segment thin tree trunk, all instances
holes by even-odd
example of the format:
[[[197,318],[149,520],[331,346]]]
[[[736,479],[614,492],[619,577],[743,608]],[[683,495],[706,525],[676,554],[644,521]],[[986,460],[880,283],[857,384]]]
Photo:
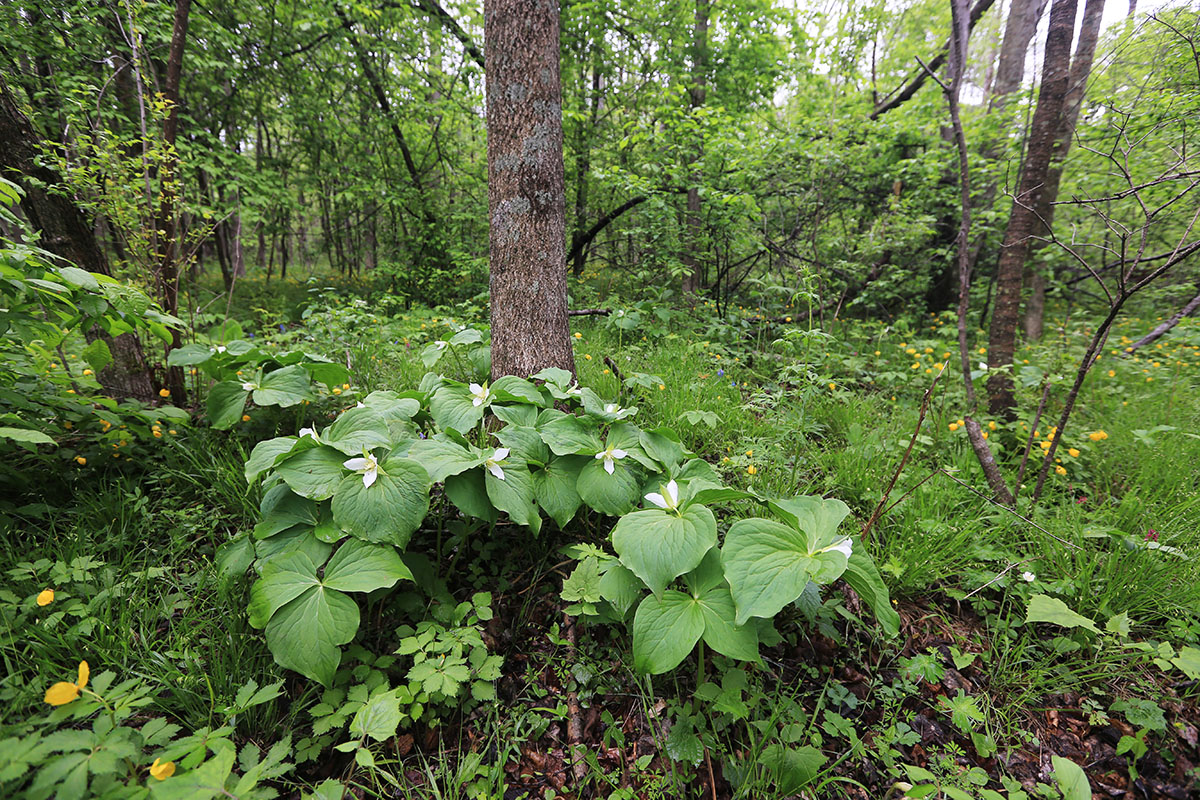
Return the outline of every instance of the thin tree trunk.
[[[1077,0],[1054,0],[1051,9],[1042,78],[1037,107],[1033,117],[1019,190],[1014,200],[997,268],[997,291],[989,334],[988,359],[989,376],[987,384],[990,412],[1010,419],[1015,411],[1014,385],[1011,373],[1020,308],[1023,270],[1037,222],[1035,210],[1040,195],[1043,190],[1063,112],[1069,83],[1070,54]]]
[[[1197,294],[1174,315],[1157,326],[1147,334],[1123,350],[1126,357],[1139,349],[1157,340],[1174,328],[1184,318],[1200,311],[1200,294]]]
[[[1044,186],[1035,209],[1042,237],[1047,237],[1051,230],[1065,162],[1071,147],[1092,66],[1106,0],[1086,0],[1080,32],[1070,70],[1070,82],[1063,112]],[[1031,341],[1039,340],[1043,334],[1046,281],[1045,273],[1037,268],[1031,257],[1026,266],[1026,282],[1031,289],[1026,304],[1023,326],[1026,338]],[[1047,244],[1043,239],[1032,243],[1031,256],[1035,255]]]
[[[682,261],[685,267],[682,287],[685,294],[697,293],[703,289],[704,278],[700,255],[703,231],[700,194],[701,170],[699,165],[704,155],[704,146],[701,140],[693,154],[690,165],[691,175],[687,193],[686,236]],[[690,106],[693,114],[705,104],[707,95],[708,39],[712,0],[695,0],[695,5],[692,50],[692,84],[690,90]]]
[[[568,324],[565,260],[565,190],[559,66],[559,9],[556,0],[485,0],[485,37],[490,269],[492,376],[509,375],[529,376],[549,366],[575,371]]]
[[[26,177],[21,207],[32,227],[42,232],[41,246],[70,263],[91,272],[111,276],[111,270],[95,236],[93,227],[75,204],[61,193],[46,190],[60,182],[57,175],[37,162],[38,140],[30,122],[17,105],[4,81],[0,78],[0,169]],[[98,339],[105,341],[114,360],[96,375],[104,393],[118,400],[133,399],[150,404],[155,399],[155,389],[138,338],[130,333],[111,338],[97,326],[84,333],[89,342]]]

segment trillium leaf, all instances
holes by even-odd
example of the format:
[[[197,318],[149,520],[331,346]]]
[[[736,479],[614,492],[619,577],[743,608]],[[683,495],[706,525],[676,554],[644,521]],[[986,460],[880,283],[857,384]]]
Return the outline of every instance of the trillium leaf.
[[[672,468],[681,463],[687,452],[686,448],[681,444],[675,434],[671,429],[664,427],[649,431],[643,430],[640,434],[640,443],[643,450],[660,464],[667,468]]]
[[[444,484],[446,495],[459,510],[470,516],[493,523],[499,516],[488,495],[484,479],[484,469],[474,468],[446,478]]]
[[[891,604],[889,593],[873,560],[866,552],[857,548],[852,551],[843,578],[871,608],[885,635],[893,637],[899,634],[900,617]]]
[[[281,457],[291,452],[297,441],[297,437],[287,436],[289,437],[280,437],[260,442],[255,446],[245,466],[245,476],[248,483],[252,483],[264,472],[272,469]]]
[[[753,624],[737,625],[735,619],[735,607],[728,587],[723,585],[712,588],[700,595],[697,601],[703,613],[705,624],[703,640],[712,649],[730,658],[745,661],[759,661],[757,630]]]
[[[253,401],[260,406],[276,405],[282,407],[288,407],[298,404],[309,397],[310,376],[303,366],[294,365],[270,372],[263,378],[260,385],[253,393]]]
[[[538,407],[522,403],[515,405],[490,405],[490,411],[498,418],[509,425],[528,427],[535,427],[538,416]]]
[[[698,603],[689,595],[669,589],[659,597],[648,595],[637,608],[633,624],[633,653],[635,670],[645,673],[658,674],[674,669],[689,654],[706,629],[704,615]]]
[[[276,484],[266,494],[261,505],[261,519],[254,529],[254,536],[259,539],[264,539],[301,524],[311,528],[320,522],[321,516],[316,502],[295,494],[286,484]]]
[[[461,345],[477,343],[483,340],[483,335],[480,330],[473,328],[466,328],[453,335],[449,340],[449,344],[457,346]]]
[[[420,412],[421,402],[411,397],[402,396],[398,393],[386,390],[378,390],[370,393],[362,401],[365,407],[372,409],[386,419],[400,418],[405,419],[410,419]]]
[[[309,359],[300,365],[310,376],[312,380],[321,383],[331,389],[342,385],[348,381],[350,375],[345,366],[335,363],[312,363],[313,355],[305,353],[304,355]]]
[[[360,614],[357,604],[345,594],[317,584],[275,612],[266,627],[266,640],[276,662],[328,687],[332,681],[340,660],[341,653],[339,647],[353,638],[359,626]]]
[[[322,435],[321,441],[337,449],[348,456],[360,455],[365,450],[391,446],[387,423],[375,410],[366,407],[351,409],[342,414]]]
[[[1093,620],[1077,613],[1069,608],[1062,600],[1043,594],[1037,594],[1030,597],[1028,605],[1026,622],[1047,622],[1069,628],[1083,627],[1095,633],[1100,633]]]
[[[491,390],[495,395],[497,400],[501,402],[522,402],[537,406],[543,406],[547,405],[546,401],[541,392],[536,386],[528,381],[509,374],[498,379],[491,385]]]
[[[419,462],[425,469],[433,482],[441,482],[450,476],[459,474],[469,469],[482,465],[484,458],[478,452],[452,440],[444,434],[438,434],[430,438],[416,441],[410,446],[408,454],[410,458]]]
[[[540,529],[540,520],[534,500],[533,480],[529,470],[519,463],[501,464],[505,477],[502,481],[490,472],[485,472],[484,477],[486,491],[493,505],[500,510],[506,512],[514,522]]]
[[[374,483],[369,487],[365,486],[361,475],[355,474],[348,476],[337,486],[332,505],[334,520],[344,530],[356,537],[372,543],[389,543],[401,548],[405,546],[412,534],[422,523],[428,511],[430,482],[427,474],[418,462],[404,458],[392,458],[385,461]]]
[[[840,500],[815,496],[799,496],[785,500],[769,500],[767,505],[793,527],[806,533],[809,553],[833,543],[841,537],[837,534],[838,527],[850,512],[849,507]]]
[[[258,565],[262,570],[274,559],[287,555],[299,553],[307,556],[312,563],[317,564],[325,563],[332,549],[331,545],[321,541],[314,535],[312,526],[295,526],[269,538],[256,541],[254,545]]]
[[[346,592],[368,592],[393,586],[401,579],[413,580],[413,575],[392,546],[371,544],[352,538],[338,549],[325,568],[323,582],[326,587]]]
[[[1093,795],[1091,790],[1090,783],[1084,770],[1077,764],[1069,759],[1055,755],[1051,759],[1055,780],[1063,794],[1064,800],[1092,800]]]
[[[512,456],[522,461],[544,464],[550,460],[551,452],[536,430],[531,427],[510,424],[496,433],[496,437],[500,444],[509,449]]]
[[[619,516],[630,511],[639,495],[639,487],[638,482],[632,471],[619,460],[614,463],[614,471],[611,475],[604,469],[602,461],[593,458],[581,469],[576,489],[584,502],[597,511],[612,516]]]
[[[810,580],[814,579],[823,566],[818,559],[810,556],[806,535],[784,524],[758,518],[739,520],[728,530],[722,550],[722,562],[737,609],[736,624],[745,624],[750,617],[771,618],[786,605],[799,597]]]
[[[629,609],[633,607],[643,595],[645,584],[633,572],[616,560],[611,560],[603,570],[600,580],[599,588],[602,598],[610,603],[623,619],[627,616]]]
[[[602,449],[603,445],[594,426],[572,415],[564,414],[553,418],[537,427],[542,439],[556,455],[586,454],[591,455]]]
[[[672,579],[696,568],[710,549],[717,544],[717,526],[711,511],[704,506],[692,505],[680,517],[668,511],[656,509],[642,510],[623,516],[612,531],[613,545],[623,563],[633,571],[658,596]]]
[[[278,609],[295,599],[312,587],[319,585],[314,564],[307,556],[301,553],[292,553],[277,557],[264,565],[262,575],[252,586],[249,607],[249,623],[256,628],[263,628]]]
[[[332,496],[347,473],[343,463],[347,460],[344,454],[330,447],[320,446],[307,449],[290,456],[278,464],[277,473],[297,494],[315,500],[323,500]]]
[[[240,382],[230,381],[224,381],[214,384],[209,392],[206,403],[207,412],[212,427],[219,429],[228,429],[238,423],[241,419],[249,392],[243,389]]]
[[[474,398],[466,387],[454,386],[443,386],[434,392],[430,405],[430,412],[437,426],[444,430],[452,429],[461,433],[466,433],[473,429],[482,420],[485,409],[484,405],[475,406],[473,402]]]
[[[205,345],[193,343],[172,350],[167,359],[168,366],[191,366],[201,364],[207,361],[214,355],[214,351]]]
[[[560,528],[564,528],[573,519],[582,503],[576,487],[581,470],[590,460],[585,456],[564,456],[551,459],[544,468],[534,473],[534,491],[537,502],[555,521]]]

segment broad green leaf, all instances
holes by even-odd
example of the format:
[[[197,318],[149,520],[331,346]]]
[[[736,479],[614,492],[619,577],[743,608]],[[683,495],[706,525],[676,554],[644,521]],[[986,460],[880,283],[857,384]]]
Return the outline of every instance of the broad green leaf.
[[[358,606],[347,595],[317,584],[276,611],[266,626],[267,643],[277,663],[319,682],[327,687],[331,684],[341,657],[339,646],[348,643],[358,630],[360,616]]]
[[[1053,754],[1051,758],[1055,780],[1063,794],[1064,800],[1092,800],[1092,794],[1089,781],[1084,771],[1079,765],[1068,759]]]
[[[312,587],[319,585],[314,564],[307,556],[301,553],[292,553],[277,557],[264,565],[262,575],[252,586],[249,607],[249,623],[256,628],[263,628],[279,608],[295,599]]]
[[[703,613],[705,624],[703,639],[713,650],[737,660],[758,662],[759,658],[757,629],[750,623],[739,627],[735,621],[735,608],[728,586],[719,586],[710,589],[699,596],[697,602]]]
[[[563,415],[555,417],[538,428],[539,435],[556,455],[586,454],[591,455],[602,449],[603,445],[595,428],[592,424],[572,415]]]
[[[686,454],[686,449],[679,441],[674,431],[665,427],[653,430],[640,432],[640,444],[643,450],[652,458],[666,468],[670,469],[681,463]]]
[[[631,510],[639,494],[639,484],[631,470],[618,460],[614,465],[614,473],[610,475],[603,467],[602,461],[593,458],[581,469],[576,489],[583,501],[599,512],[613,516],[619,516]]]
[[[608,601],[623,619],[627,616],[629,609],[633,607],[642,596],[646,586],[633,572],[616,560],[610,560],[605,567],[600,579],[599,588],[601,596],[604,600]]]
[[[702,505],[692,505],[680,517],[668,511],[656,509],[638,511],[623,516],[612,531],[613,545],[622,562],[647,584],[656,595],[661,593],[672,579],[696,568],[709,550],[717,545],[717,526],[711,511]]]
[[[778,796],[791,796],[815,781],[827,758],[820,751],[810,746],[797,747],[787,747],[777,742],[766,747],[759,758],[759,763],[765,767],[773,780]]]
[[[334,519],[341,528],[352,535],[368,542],[387,543],[403,548],[415,530],[420,526],[428,512],[430,483],[428,475],[418,462],[406,458],[392,458],[384,462],[375,482],[369,487],[365,486],[361,475],[355,474],[348,476],[337,486],[332,505]]]
[[[416,441],[409,449],[409,457],[419,462],[425,469],[433,482],[444,482],[447,477],[459,474],[469,469],[482,465],[484,457],[440,433],[430,438]]]
[[[659,674],[673,669],[689,654],[704,632],[705,626],[704,615],[698,603],[689,595],[673,590],[667,590],[659,597],[648,595],[637,608],[633,625],[633,653],[635,669],[642,673]]]
[[[195,768],[162,781],[152,780],[149,783],[150,792],[155,800],[209,800],[226,797],[225,784],[232,772],[236,756],[235,748],[231,745],[227,747],[217,748],[209,759]]]
[[[356,456],[367,450],[391,446],[387,423],[376,411],[367,407],[350,409],[342,414],[321,436],[322,443],[332,446],[348,456]]]
[[[346,592],[368,592],[393,586],[401,579],[413,580],[412,574],[392,546],[371,544],[355,539],[351,539],[338,549],[325,568],[323,582],[326,587]]]
[[[314,528],[307,526],[297,526],[266,539],[258,540],[254,544],[258,567],[262,569],[275,558],[294,553],[301,553],[308,557],[313,564],[323,564],[332,550],[331,544],[323,542],[314,535]]]
[[[523,402],[538,406],[546,405],[545,399],[536,386],[529,381],[510,375],[497,379],[490,387],[498,402]]]
[[[1092,620],[1073,611],[1062,600],[1043,594],[1036,594],[1029,599],[1026,622],[1047,622],[1068,628],[1083,627],[1095,633],[1099,633],[1099,629]]]
[[[399,688],[387,691],[374,693],[356,713],[350,724],[350,733],[358,738],[368,737],[378,741],[385,741],[395,736],[398,727],[404,716],[400,708]]]
[[[192,366],[204,363],[215,355],[215,351],[207,345],[192,343],[172,350],[168,356],[168,366]]]
[[[722,561],[737,609],[736,623],[743,624],[751,617],[771,618],[800,595],[810,580],[814,580],[822,565],[818,559],[809,555],[807,536],[786,525],[758,517],[737,521],[727,533],[722,551]]]
[[[228,429],[237,424],[241,419],[247,398],[250,393],[242,388],[242,383],[233,381],[225,381],[214,384],[209,392],[206,403],[207,411],[211,425],[217,429]]]
[[[81,356],[84,361],[97,373],[103,370],[108,364],[112,362],[112,354],[105,340],[98,338],[93,341],[82,351]]]
[[[449,344],[457,346],[461,345],[477,343],[483,340],[483,335],[480,330],[473,328],[465,328],[452,336],[449,341]]]
[[[302,365],[293,365],[276,370],[266,375],[262,380],[258,388],[253,391],[253,401],[260,406],[276,405],[282,407],[288,407],[298,404],[309,397],[310,376]]]
[[[842,578],[853,588],[872,610],[885,635],[891,638],[899,634],[900,617],[891,604],[889,593],[873,560],[861,545],[853,550]]]
[[[347,460],[344,454],[330,447],[319,446],[314,448],[306,449],[288,457],[278,464],[276,469],[279,476],[299,495],[316,500],[323,500],[332,496],[343,479],[347,477],[347,471],[343,464]]]
[[[828,545],[840,538],[836,530],[850,512],[849,507],[840,500],[815,496],[798,496],[784,500],[769,500],[767,505],[795,528],[805,532],[808,538],[808,553]]]
[[[321,514],[316,502],[300,496],[291,491],[287,485],[281,483],[271,487],[264,497],[260,507],[261,518],[254,530],[254,537],[264,539],[301,524],[312,528],[320,523]]]
[[[297,441],[297,437],[288,436],[262,441],[255,446],[245,466],[245,476],[248,483],[252,483],[264,472],[272,469],[281,457],[291,452]]]
[[[534,473],[534,491],[537,502],[555,521],[560,529],[564,529],[575,516],[582,502],[576,488],[580,471],[590,461],[584,456],[564,456],[551,459],[544,468]]]
[[[525,427],[535,427],[538,415],[538,407],[522,403],[508,406],[494,404],[488,408],[499,419],[507,424]]]
[[[68,283],[76,287],[91,291],[99,291],[100,285],[95,276],[91,273],[77,267],[66,266],[57,268],[58,275]]]
[[[498,441],[506,448],[510,449],[510,456],[522,461],[544,464],[550,460],[551,452],[534,428],[510,424],[495,434]]]
[[[1177,667],[1191,680],[1195,680],[1200,679],[1200,650],[1195,647],[1185,645],[1180,648],[1178,656],[1170,659],[1171,663]]]
[[[364,407],[374,410],[386,419],[399,418],[410,419],[416,415],[420,410],[421,405],[419,401],[410,397],[403,397],[395,392],[384,390],[378,390],[370,393],[363,400]]]
[[[451,429],[463,433],[469,432],[482,420],[485,409],[484,405],[477,406],[472,403],[474,399],[466,387],[454,386],[443,386],[434,392],[430,405],[430,412],[437,426],[444,430]]]
[[[506,512],[513,521],[540,530],[540,520],[534,498],[533,479],[528,469],[519,463],[509,464],[501,464],[505,477],[502,481],[490,472],[485,472],[484,477],[486,491],[493,505],[500,510]]]
[[[445,478],[444,487],[446,495],[457,508],[465,514],[491,522],[495,521],[498,514],[488,495],[484,479],[484,470],[476,468]]]
[[[223,544],[217,549],[215,556],[215,563],[218,585],[222,592],[228,592],[231,586],[248,571],[255,558],[254,541],[247,533],[243,533]]]
[[[14,441],[32,444],[55,444],[55,440],[46,434],[39,431],[20,428],[4,427],[0,427],[0,438],[5,438]]]
[[[334,363],[319,363],[305,362],[299,365],[310,375],[312,380],[320,383],[332,389],[342,385],[349,380],[349,372],[345,366]],[[303,354],[311,359],[311,354]]]

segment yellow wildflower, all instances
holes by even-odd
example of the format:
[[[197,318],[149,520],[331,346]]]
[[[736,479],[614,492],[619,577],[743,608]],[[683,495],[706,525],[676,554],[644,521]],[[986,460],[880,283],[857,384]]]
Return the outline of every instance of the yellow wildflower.
[[[76,683],[59,682],[50,687],[45,694],[44,701],[50,705],[59,706],[70,702],[78,697],[80,690],[86,687],[90,673],[87,661],[81,661],[78,668],[78,675]]]
[[[953,432],[957,431],[959,427],[957,423],[953,422],[949,424],[949,429],[952,433]]]
[[[39,593],[36,599],[37,606],[43,607],[53,602],[55,595],[54,590],[50,589],[46,589]]]
[[[592,360],[592,356],[589,354],[585,354],[584,356],[585,360],[591,361]]]
[[[1072,457],[1079,457],[1080,453],[1079,449],[1073,448],[1068,448],[1068,454]]]
[[[1054,468],[1057,475],[1064,475],[1068,473],[1065,467],[1059,465]]]
[[[747,473],[754,476],[757,472],[757,468],[753,465],[747,466]]]
[[[249,422],[250,420],[250,416],[244,414],[242,417],[242,421],[245,422]]]
[[[84,369],[82,373],[85,376],[89,376],[93,375],[93,371],[90,369]]]
[[[170,777],[175,773],[176,767],[173,761],[161,762],[157,757],[148,770],[151,776],[160,781],[164,780]]]
[[[1089,433],[1089,439],[1093,441],[1099,441],[1108,438],[1108,434],[1102,430],[1100,430]]]
[[[659,390],[661,391],[665,391],[665,385],[660,383],[658,386]]]
[[[170,389],[164,388],[158,391],[159,396],[165,398],[170,397]]]
[[[86,465],[87,461],[86,457],[81,456],[77,456],[74,460],[81,466]]]
[[[581,339],[583,335],[579,332],[575,332],[572,336],[576,339]]]
[[[997,429],[997,423],[994,421],[989,421],[988,426],[989,430],[994,431]]]

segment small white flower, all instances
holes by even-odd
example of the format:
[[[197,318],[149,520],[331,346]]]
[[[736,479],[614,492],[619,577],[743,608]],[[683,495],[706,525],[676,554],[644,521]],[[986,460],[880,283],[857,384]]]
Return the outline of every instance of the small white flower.
[[[364,408],[366,404],[360,401],[358,403],[357,401],[355,408]]]
[[[577,397],[582,395],[582,391],[577,382],[569,388],[565,390],[565,394],[569,396],[573,396]]]
[[[498,448],[494,451],[493,455],[484,461],[484,465],[494,477],[500,480],[505,480],[505,475],[500,464],[509,454],[510,450],[507,448]]]
[[[444,350],[448,345],[448,341],[439,340],[434,342],[437,350]]]
[[[319,436],[314,428],[310,427],[305,427],[300,429],[298,436],[302,438],[307,436],[312,438],[317,441],[320,441]]]
[[[848,560],[852,552],[853,542],[851,537],[846,537],[830,546],[828,546],[817,551],[817,553],[830,552],[841,552]]]
[[[350,459],[344,462],[343,467],[363,474],[363,481],[364,487],[368,488],[376,481],[379,471],[379,466],[374,456],[369,453],[364,453],[364,457]]]
[[[490,396],[490,391],[486,384],[482,385],[472,382],[469,386],[469,390],[473,398],[472,401],[473,406],[478,407],[487,402]]]
[[[218,353],[225,353],[227,348],[225,346],[221,345],[222,346],[217,346],[216,351]]]
[[[620,409],[619,405],[614,403],[604,405],[604,409],[605,413],[614,414],[619,413]]]
[[[242,389],[245,391],[252,391],[257,388],[254,383],[250,382],[242,382]]]
[[[628,455],[626,451],[616,448],[611,444],[604,450],[595,455],[596,460],[602,460],[605,471],[610,475],[614,474],[614,462],[624,458]]]
[[[988,369],[986,362],[979,362],[978,367],[980,371],[987,371]]]
[[[679,499],[678,486],[675,480],[671,479],[663,488],[663,494],[655,493],[650,493],[645,495],[645,499],[662,510],[677,510]]]
[[[1036,580],[1036,576],[1033,572],[1026,571],[1022,573],[1021,577],[1024,581],[1032,583]]]

